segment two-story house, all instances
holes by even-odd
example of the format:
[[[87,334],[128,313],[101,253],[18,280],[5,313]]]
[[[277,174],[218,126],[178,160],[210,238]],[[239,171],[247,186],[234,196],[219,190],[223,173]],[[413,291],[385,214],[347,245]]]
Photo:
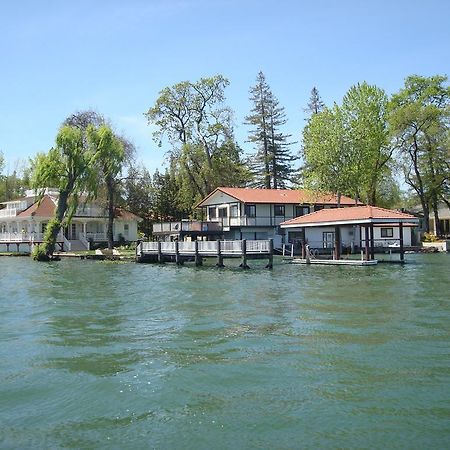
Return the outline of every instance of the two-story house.
[[[293,218],[326,208],[338,208],[337,196],[333,195],[325,195],[303,190],[266,189],[218,187],[196,206],[203,209],[203,218],[209,221],[222,223],[223,235],[224,239],[274,239],[274,248],[280,248],[284,240],[285,231],[280,228],[279,224]],[[340,207],[346,207],[355,206],[355,200],[345,196],[340,197]]]
[[[15,244],[18,250],[25,251],[29,250],[31,244],[42,242],[44,232],[49,221],[54,215],[59,194],[58,190],[47,188],[41,197],[35,190],[28,190],[22,198],[1,203],[4,207],[0,212],[0,251],[4,251],[11,244]],[[64,250],[77,250],[88,249],[91,243],[100,243],[108,241],[106,235],[108,216],[106,209],[95,202],[89,202],[80,204],[71,221],[70,225],[61,231],[57,241],[64,245]],[[138,237],[138,223],[141,219],[132,213],[117,207],[114,223],[114,241],[136,241]]]

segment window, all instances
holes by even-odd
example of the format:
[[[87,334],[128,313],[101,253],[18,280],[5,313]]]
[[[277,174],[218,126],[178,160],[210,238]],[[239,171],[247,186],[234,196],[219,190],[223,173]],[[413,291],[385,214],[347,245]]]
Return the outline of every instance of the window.
[[[245,213],[247,217],[256,217],[256,205],[252,204],[246,204],[245,207]]]
[[[209,207],[208,210],[208,215],[210,220],[216,218],[216,208],[214,207]]]
[[[309,214],[310,210],[311,209],[307,206],[295,206],[295,217],[303,216],[304,215]]]
[[[393,236],[393,228],[381,228],[381,237],[384,238],[392,238]]]
[[[130,224],[126,223],[124,225],[124,235],[127,236],[129,235],[129,225]]]
[[[274,205],[274,215],[277,216],[284,216],[285,214],[285,206],[283,205]]]
[[[230,216],[233,217],[238,217],[238,205],[231,205],[230,210]]]

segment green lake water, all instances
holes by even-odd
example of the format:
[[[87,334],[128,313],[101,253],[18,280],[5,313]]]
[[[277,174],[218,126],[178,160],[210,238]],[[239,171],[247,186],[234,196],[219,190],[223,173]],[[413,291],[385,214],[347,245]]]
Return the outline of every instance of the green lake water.
[[[407,255],[410,264],[369,267],[314,267],[287,265],[278,260],[273,271],[263,269],[263,261],[250,270],[185,267],[64,260],[57,263],[34,263],[28,258],[0,257],[0,449],[80,448],[93,449],[232,449],[377,448],[431,449],[450,448],[450,254]]]

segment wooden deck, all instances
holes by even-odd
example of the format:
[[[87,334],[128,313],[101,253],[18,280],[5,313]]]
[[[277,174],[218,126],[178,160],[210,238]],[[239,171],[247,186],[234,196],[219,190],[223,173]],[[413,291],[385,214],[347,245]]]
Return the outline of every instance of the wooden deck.
[[[299,258],[293,258],[289,263],[296,264],[300,264],[323,265],[332,265],[355,266],[371,266],[379,264],[377,260],[348,260],[338,259],[340,260],[332,259],[310,259],[310,260]]]
[[[267,268],[273,268],[273,240],[239,240],[193,241],[155,242],[140,242],[136,248],[136,262],[161,262],[172,261],[182,265],[186,261],[194,261],[196,265],[202,265],[204,258],[217,258],[217,266],[222,267],[224,258],[241,258],[241,268],[248,268],[247,260],[256,259],[268,259]]]

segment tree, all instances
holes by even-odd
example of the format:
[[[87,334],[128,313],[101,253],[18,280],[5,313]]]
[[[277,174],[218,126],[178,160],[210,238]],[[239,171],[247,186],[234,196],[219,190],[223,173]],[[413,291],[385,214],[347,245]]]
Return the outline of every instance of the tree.
[[[354,195],[356,192],[352,178],[351,159],[344,126],[344,121],[341,109],[335,104],[332,109],[326,108],[320,113],[313,115],[303,131],[303,153],[304,165],[301,171],[302,183],[311,190],[321,192],[332,192],[337,194],[339,206],[341,194]]]
[[[123,187],[122,204],[131,212],[142,218],[138,225],[139,231],[148,237],[152,232],[153,217],[151,213],[153,206],[153,194],[152,177],[148,170],[142,165],[141,167],[133,165],[128,168],[128,176],[124,179]]]
[[[307,108],[304,108],[304,112],[309,113],[309,116],[322,112],[325,106],[319,94],[319,93],[318,89],[314,86],[311,91],[310,98],[310,99],[307,105]]]
[[[394,147],[389,145],[388,134],[387,110],[388,104],[388,99],[384,91],[376,86],[363,82],[351,87],[344,97],[342,107],[344,126],[351,155],[353,160],[351,164],[353,171],[352,175],[357,196],[370,205],[376,205],[378,188],[385,177],[390,177],[391,171],[389,167]]]
[[[290,135],[283,134],[279,129],[287,123],[284,109],[272,93],[263,73],[261,71],[257,74],[256,85],[250,88],[250,100],[253,105],[250,113],[245,119],[245,124],[252,126],[248,141],[254,143],[256,148],[249,161],[249,165],[254,177],[253,186],[263,187],[268,189],[286,187],[287,183],[291,181],[294,170],[291,163],[296,159],[291,153],[288,147],[293,144],[288,141]]]
[[[191,193],[191,200],[202,198],[223,182],[222,173],[234,171],[238,174],[242,171],[240,158],[236,159],[236,152],[232,151],[228,154],[225,150],[230,149],[235,145],[233,135],[231,110],[223,105],[224,99],[224,90],[229,83],[227,79],[220,75],[207,78],[202,78],[196,82],[185,81],[166,88],[162,90],[154,106],[146,114],[149,122],[154,124],[159,128],[154,135],[155,140],[162,146],[162,138],[167,137],[171,147],[169,154],[171,165],[171,171],[178,177],[183,179],[181,183],[182,187]]]
[[[97,128],[90,124],[87,129],[87,135],[89,143],[92,147],[92,153],[95,154],[95,162],[98,166],[100,175],[104,182],[106,187],[108,218],[107,233],[108,245],[108,249],[112,250],[114,245],[113,225],[114,221],[117,190],[120,180],[118,177],[122,171],[125,158],[125,151],[122,141],[116,137],[110,127],[103,125]]]
[[[390,105],[390,122],[391,134],[397,148],[399,157],[402,163],[406,183],[414,190],[420,201],[423,210],[426,231],[430,231],[430,211],[433,211],[437,234],[440,234],[438,206],[439,201],[444,198],[450,177],[449,143],[448,139],[450,119],[450,88],[447,83],[447,77],[437,75],[430,77],[411,75],[405,81],[405,86],[393,96]]]
[[[47,260],[51,258],[55,249],[57,236],[64,223],[69,223],[72,216],[78,206],[80,195],[86,192],[95,192],[96,186],[95,155],[83,145],[83,134],[80,130],[72,126],[63,125],[60,129],[56,138],[56,146],[46,154],[41,153],[37,155],[34,161],[34,168],[32,180],[32,187],[36,189],[51,186],[59,189],[59,196],[54,219],[47,226],[43,246],[35,254],[36,259],[43,259]]]
[[[303,153],[305,165],[302,171],[304,181],[307,186],[321,190],[327,189],[337,193],[352,196],[355,200],[360,199],[371,205],[377,204],[377,193],[382,183],[384,189],[391,184],[384,182],[392,176],[389,165],[393,150],[388,141],[387,108],[388,100],[383,90],[364,82],[350,88],[343,100],[342,106],[334,105],[332,109],[325,108],[322,112],[312,115],[304,131],[304,144]]]

